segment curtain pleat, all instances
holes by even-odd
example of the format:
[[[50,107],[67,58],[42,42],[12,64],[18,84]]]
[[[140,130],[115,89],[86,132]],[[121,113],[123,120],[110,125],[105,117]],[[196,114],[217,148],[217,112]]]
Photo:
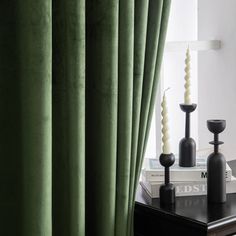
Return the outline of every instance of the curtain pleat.
[[[119,8],[118,1],[114,0],[105,0],[101,1],[86,1],[86,96],[86,235],[97,235],[110,236],[115,234],[115,217],[116,195],[116,179],[117,161],[116,157],[117,149],[117,122],[118,100],[118,12]]]
[[[17,54],[18,56],[17,19],[17,6],[14,1],[2,0],[0,3],[0,107],[1,111],[0,118],[0,158],[1,162],[0,167],[0,235],[16,235],[19,231],[21,215],[19,206],[20,204],[20,182],[21,170],[20,172],[21,161],[20,154],[21,150],[20,139],[21,135],[20,106],[20,83],[18,69],[18,61]]]
[[[135,184],[136,172],[135,174],[136,169],[138,140],[139,128],[141,107],[142,95],[143,82],[144,68],[145,59],[146,39],[147,27],[148,11],[149,1],[135,0],[135,7],[134,30],[134,60],[133,83],[133,105],[132,128],[132,137],[131,152],[130,175],[129,201],[129,214],[128,223],[129,227],[127,232],[129,236],[129,231],[132,231],[132,217],[134,204],[133,200],[135,193]]]
[[[52,230],[51,217],[51,195],[52,191],[51,176],[52,172],[51,167],[52,158],[51,157],[51,149],[52,145],[51,140],[52,135],[51,130],[52,119],[51,112],[51,51],[52,47],[51,38],[51,2],[47,0],[42,0],[36,1],[26,0],[18,5],[18,44],[19,49],[18,53],[19,65],[20,92],[21,114],[21,136],[19,141],[21,142],[22,166],[22,231],[24,236],[41,235],[50,235]]]
[[[133,61],[134,53],[133,55],[134,47],[134,1],[119,0],[119,43],[118,80],[118,124],[117,133],[118,137],[117,144],[118,142],[117,151],[117,166],[116,189],[116,230],[115,235],[126,235],[128,228],[129,201],[130,173],[131,151],[132,125],[133,85],[133,67],[134,59]]]
[[[78,235],[84,236],[85,228],[85,131],[85,0],[76,0],[66,1],[60,0],[58,1],[53,1],[53,30],[52,34],[53,38],[53,48],[52,52],[53,58],[52,70],[53,74],[52,79],[52,137],[53,141],[52,158],[53,163],[52,168],[53,192],[52,196],[53,202],[52,208],[53,230],[53,235],[58,236],[58,235],[71,236]]]
[[[135,193],[137,187],[155,102],[171,0],[55,0],[11,0],[1,0],[0,7],[0,105],[2,113],[0,117],[0,156],[1,160],[0,171],[0,235],[15,236],[133,236],[133,220]]]

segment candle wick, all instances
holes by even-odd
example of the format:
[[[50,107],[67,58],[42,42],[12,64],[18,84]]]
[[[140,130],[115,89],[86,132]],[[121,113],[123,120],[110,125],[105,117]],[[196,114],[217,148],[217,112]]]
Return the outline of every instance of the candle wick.
[[[168,88],[164,90],[164,93],[170,89],[170,87],[168,87]]]

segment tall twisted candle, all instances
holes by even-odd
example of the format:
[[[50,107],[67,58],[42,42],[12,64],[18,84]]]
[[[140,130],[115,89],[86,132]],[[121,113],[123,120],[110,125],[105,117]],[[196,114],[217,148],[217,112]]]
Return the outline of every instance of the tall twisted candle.
[[[191,98],[190,94],[191,96],[190,85],[191,87],[190,78],[190,60],[191,60],[190,56],[189,47],[186,52],[185,67],[185,92],[184,96],[185,104],[190,105],[191,103]]]
[[[161,114],[162,116],[162,140],[163,144],[162,149],[163,154],[168,154],[172,153],[170,151],[169,139],[169,135],[168,118],[168,112],[166,98],[165,94],[164,92],[163,99],[163,100],[161,104],[162,110]]]

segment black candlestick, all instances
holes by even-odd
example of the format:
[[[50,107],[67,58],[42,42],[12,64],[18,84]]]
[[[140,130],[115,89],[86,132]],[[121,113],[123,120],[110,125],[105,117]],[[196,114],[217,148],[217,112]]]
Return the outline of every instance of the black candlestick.
[[[219,144],[220,145],[224,143],[218,140],[219,133],[223,132],[226,126],[226,121],[224,120],[208,120],[207,122],[207,126],[210,132],[214,133],[214,141],[210,142],[210,144],[214,145],[214,153],[210,154],[207,160],[207,191],[208,201],[211,203],[222,203],[226,201],[226,181],[225,177],[226,169],[226,162],[225,158],[223,154],[219,153],[218,148]]]
[[[159,158],[161,165],[165,167],[165,183],[162,185],[161,186],[159,192],[160,190],[160,203],[163,205],[175,204],[175,189],[174,185],[170,183],[170,176],[169,167],[173,165],[175,161],[175,159],[174,154],[164,154],[162,153]]]
[[[184,167],[192,167],[196,165],[196,144],[193,138],[190,137],[190,113],[194,111],[196,109],[197,105],[198,104],[189,104],[191,105],[184,104],[180,104],[180,109],[186,113],[185,135],[185,136],[183,139],[182,138],[179,144],[179,166]]]

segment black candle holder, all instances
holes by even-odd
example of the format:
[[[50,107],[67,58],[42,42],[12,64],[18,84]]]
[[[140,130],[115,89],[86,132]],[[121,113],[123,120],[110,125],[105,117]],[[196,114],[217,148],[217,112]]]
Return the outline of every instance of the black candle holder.
[[[190,137],[190,113],[194,111],[196,109],[197,105],[198,104],[189,104],[191,105],[184,104],[180,104],[180,109],[186,113],[185,133],[185,137],[182,139],[181,140],[179,144],[179,166],[184,167],[192,167],[196,165],[196,144],[193,138]]]
[[[167,205],[174,204],[175,202],[175,189],[174,185],[170,183],[170,174],[169,167],[173,165],[175,161],[175,157],[174,154],[164,154],[162,153],[159,158],[161,165],[165,167],[165,182],[164,184],[160,186],[160,204],[163,205]]]
[[[224,155],[219,152],[219,145],[223,144],[223,142],[219,141],[219,133],[223,132],[226,126],[226,121],[224,120],[208,120],[207,122],[207,126],[210,132],[214,133],[214,141],[210,142],[210,144],[214,145],[214,152],[208,156],[207,163],[207,190],[208,202],[213,203],[222,203],[226,201],[226,175],[225,177],[226,169],[226,161]]]

